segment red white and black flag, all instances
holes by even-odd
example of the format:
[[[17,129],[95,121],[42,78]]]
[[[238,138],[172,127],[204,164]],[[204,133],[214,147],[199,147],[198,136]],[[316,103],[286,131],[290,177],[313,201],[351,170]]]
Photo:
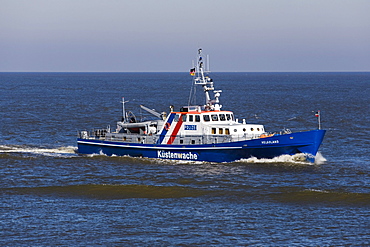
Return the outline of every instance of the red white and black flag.
[[[190,75],[194,76],[195,74],[195,68],[191,68],[193,69],[190,69]]]

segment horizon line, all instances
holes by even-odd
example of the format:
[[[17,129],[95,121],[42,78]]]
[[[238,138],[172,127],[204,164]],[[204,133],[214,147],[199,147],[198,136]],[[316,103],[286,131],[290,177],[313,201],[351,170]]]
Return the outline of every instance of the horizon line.
[[[189,71],[0,71],[0,73],[189,73]],[[210,71],[208,72],[217,73],[369,73],[370,71],[355,70],[351,71],[351,70],[346,71],[342,70],[340,71]]]

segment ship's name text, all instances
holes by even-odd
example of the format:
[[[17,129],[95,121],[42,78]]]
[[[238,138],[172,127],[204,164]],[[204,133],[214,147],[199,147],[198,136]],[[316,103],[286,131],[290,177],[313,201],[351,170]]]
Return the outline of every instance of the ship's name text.
[[[169,151],[157,151],[157,154],[158,158],[175,159],[192,160],[196,160],[198,159],[198,155],[195,153],[190,152],[184,153],[177,153]]]
[[[261,144],[278,144],[279,142],[279,140],[273,140],[269,141],[261,141]]]

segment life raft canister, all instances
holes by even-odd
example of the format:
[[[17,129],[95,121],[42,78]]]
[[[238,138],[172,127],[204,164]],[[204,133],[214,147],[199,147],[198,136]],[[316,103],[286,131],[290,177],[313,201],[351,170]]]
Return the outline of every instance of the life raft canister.
[[[164,127],[165,130],[169,130],[171,125],[169,124],[171,123],[167,122],[166,123]]]

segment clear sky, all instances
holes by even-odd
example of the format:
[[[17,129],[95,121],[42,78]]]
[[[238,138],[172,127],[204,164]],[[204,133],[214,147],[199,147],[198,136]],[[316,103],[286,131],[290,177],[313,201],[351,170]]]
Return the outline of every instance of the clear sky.
[[[188,71],[199,47],[210,56],[211,71],[249,72],[310,71],[370,71],[370,0],[0,0],[0,71],[71,72],[174,72]]]

